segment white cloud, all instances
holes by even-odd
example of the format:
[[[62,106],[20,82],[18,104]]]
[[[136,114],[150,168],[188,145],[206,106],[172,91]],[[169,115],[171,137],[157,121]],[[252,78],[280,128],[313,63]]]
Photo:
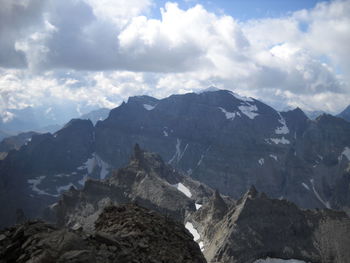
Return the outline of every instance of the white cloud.
[[[149,12],[150,7],[154,4],[152,0],[117,0],[119,1],[111,0],[85,0],[92,8],[95,16],[101,19],[110,20],[114,22],[118,27],[124,25],[132,18],[141,14],[145,12]]]
[[[108,0],[70,0],[64,1],[52,0],[44,6],[41,1],[28,0],[26,5],[17,8],[27,20],[18,18],[18,25],[9,25],[9,14],[15,14],[7,8],[12,6],[9,1],[1,0],[6,8],[1,11],[6,19],[0,19],[0,37],[8,31],[14,32],[8,42],[0,42],[0,46],[12,47],[12,51],[5,53],[13,59],[1,59],[5,52],[0,52],[0,89],[2,109],[40,104],[42,97],[101,106],[114,107],[131,95],[147,94],[158,97],[198,90],[211,85],[233,90],[244,95],[256,97],[279,107],[285,107],[282,103],[307,109],[322,109],[337,113],[350,102],[350,73],[350,1],[336,1],[321,3],[311,10],[302,10],[281,18],[253,20],[241,23],[228,15],[220,15],[210,12],[199,4],[183,11],[176,3],[167,3],[161,10],[161,19],[149,18],[151,9],[156,4],[149,0],[116,1]],[[8,69],[12,64],[27,65],[27,69]]]

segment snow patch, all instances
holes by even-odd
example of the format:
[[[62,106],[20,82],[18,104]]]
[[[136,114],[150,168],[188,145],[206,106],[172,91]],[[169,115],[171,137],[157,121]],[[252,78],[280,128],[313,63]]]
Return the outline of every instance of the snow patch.
[[[111,168],[109,164],[105,162],[96,154],[95,155],[95,159],[97,163],[97,165],[101,168],[100,173],[100,179],[105,179],[109,172],[110,167]]]
[[[259,259],[253,262],[256,263],[305,263],[307,262],[295,259],[289,259],[285,260],[287,259],[270,258],[269,257],[265,259]]]
[[[96,161],[94,153],[91,159],[90,157],[84,164],[89,174],[91,174],[96,165]]]
[[[178,162],[183,158],[183,156],[185,153],[187,149],[189,144],[186,144],[186,145],[183,151],[179,157]]]
[[[202,154],[198,162],[197,163],[197,167],[201,165],[199,164],[201,164],[204,157],[204,154]]]
[[[50,210],[54,210],[58,205],[58,202],[56,202],[54,203],[49,206]]]
[[[338,158],[339,161],[342,160],[343,156],[345,156],[350,162],[350,149],[349,147],[345,147],[343,151],[339,157]]]
[[[213,92],[221,90],[219,89],[214,86],[211,86],[205,89],[200,90],[195,92],[196,94],[200,94],[208,92]]]
[[[282,126],[276,128],[275,131],[276,134],[287,134],[289,133],[289,129],[286,123],[286,121],[282,116],[279,112],[280,119],[278,120]]]
[[[314,185],[314,179],[310,179],[310,180],[312,187],[314,193],[318,200],[323,204],[324,204],[326,208],[330,209],[330,205],[329,202],[325,202],[321,197],[317,191]]]
[[[31,186],[32,191],[33,191],[40,195],[46,195],[53,196],[57,197],[59,195],[54,195],[40,189],[37,187],[41,184],[42,180],[46,178],[46,176],[40,176],[33,179],[28,179],[27,182],[32,185]]]
[[[200,236],[197,230],[194,228],[192,223],[188,222],[185,225],[185,227],[192,235],[194,239],[194,241],[196,241],[197,242],[200,238]]]
[[[156,106],[154,106],[147,104],[143,104],[143,107],[147,110],[149,111],[154,109]]]
[[[303,187],[309,191],[310,191],[310,190],[309,186],[305,183],[303,181],[302,185]]]
[[[196,210],[198,210],[203,206],[200,204],[195,203]]]
[[[179,184],[171,185],[177,188],[177,190],[178,190],[188,197],[190,198],[192,197],[192,193],[190,192],[189,188],[188,188],[184,185],[181,183],[177,183]]]
[[[276,144],[290,144],[290,141],[286,139],[283,137],[281,139],[277,138],[270,138],[269,140]]]
[[[247,105],[243,106],[240,106],[238,107],[240,111],[248,117],[248,118],[253,119],[257,116],[259,115],[259,114],[255,112],[259,110],[257,109],[256,105]]]
[[[198,168],[201,164],[203,160],[203,159],[210,149],[211,146],[209,146],[202,154],[198,162],[197,161],[197,166]]]
[[[226,118],[226,119],[231,120],[233,120],[235,117],[236,113],[234,112],[229,112],[224,109],[225,108],[219,107],[220,110],[225,114]]]
[[[276,155],[270,154],[269,157],[270,157],[276,161],[278,161],[278,157]]]
[[[54,175],[54,177],[61,178],[65,177],[69,177],[71,175],[69,174],[58,174]]]
[[[264,158],[262,158],[258,160],[258,163],[262,166],[264,163]]]
[[[187,143],[183,151],[181,151],[181,140],[177,138],[177,140],[175,148],[175,153],[172,158],[168,161],[169,164],[173,163],[175,160],[177,163],[181,160],[185,153],[188,147],[188,145]]]
[[[249,97],[241,96],[238,94],[231,91],[230,94],[236,98],[236,99],[246,102],[254,102],[254,101],[253,99]]]
[[[78,181],[79,184],[83,186],[84,186],[85,183],[88,177],[87,175],[84,175],[81,180]]]
[[[179,155],[180,157],[181,153],[180,148],[181,144],[181,140],[177,138],[177,140],[175,148],[175,153],[172,158],[167,162],[170,163],[171,163],[178,158]]]
[[[98,167],[100,168],[100,179],[105,179],[109,172],[110,167],[111,168],[109,164],[104,161],[95,153],[93,153],[91,158],[90,158],[81,166],[76,169],[80,170],[84,170],[86,169],[88,174],[91,174],[97,166]],[[78,182],[83,185],[85,181],[82,181],[83,179]]]
[[[198,244],[202,252],[204,251],[204,244],[201,240]]]
[[[73,186],[75,185],[71,183],[68,184],[68,185],[56,187],[57,194],[58,193],[60,193],[64,191],[68,191],[72,185]]]

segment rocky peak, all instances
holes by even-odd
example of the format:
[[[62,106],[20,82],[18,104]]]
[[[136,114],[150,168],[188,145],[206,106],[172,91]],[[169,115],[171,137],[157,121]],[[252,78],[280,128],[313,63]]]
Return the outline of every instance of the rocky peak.
[[[142,150],[137,143],[134,147],[134,152],[131,157],[128,165],[114,172],[112,176],[103,181],[93,180],[88,180],[85,184],[82,190],[71,190],[64,194],[59,203],[56,210],[60,224],[66,224],[72,226],[77,222],[87,228],[91,228],[91,222],[93,222],[106,204],[121,204],[131,202],[135,202],[140,205],[167,215],[172,218],[178,221],[184,221],[185,217],[196,210],[195,205],[195,196],[201,196],[207,198],[205,189],[201,190],[200,183],[189,180],[185,181],[185,176],[178,172],[169,165],[164,163],[160,156],[156,154]]]
[[[78,119],[72,119],[67,123],[64,126],[60,131],[67,131],[76,129],[80,129],[88,127],[92,127],[93,125],[91,121],[92,120],[86,119],[80,119],[76,118]]]
[[[293,110],[287,111],[285,112],[281,112],[281,114],[286,120],[288,124],[290,131],[291,132],[297,136],[300,136],[306,129],[307,128],[309,119],[303,111],[298,107]]]
[[[133,167],[138,170],[153,174],[160,177],[164,179],[171,184],[174,184],[181,180],[182,175],[175,171],[170,165],[166,164],[158,154],[146,151],[141,148],[137,142],[134,146],[134,151],[131,158],[129,165],[130,168]]]
[[[128,99],[127,103],[132,103],[145,104],[149,104],[153,105],[157,103],[158,99],[155,98],[150,96],[144,95],[140,96],[133,96]]]
[[[328,127],[331,125],[349,125],[345,120],[341,118],[337,118],[333,116],[330,114],[324,113],[315,119],[315,122],[319,125],[323,126],[324,127]]]
[[[228,209],[227,205],[223,199],[218,191],[219,190],[215,190],[214,194],[211,200],[210,201],[210,214],[212,214],[212,220],[216,221],[222,219],[222,217],[226,214]]]
[[[254,185],[251,185],[251,186],[247,192],[246,191],[245,197],[254,198],[256,198],[258,194],[258,192]]]
[[[31,139],[33,135],[38,134],[35,132],[23,132],[25,133],[21,133],[15,136],[10,136],[4,139],[0,142],[0,152],[8,152],[11,150],[19,150],[21,146],[29,142]]]

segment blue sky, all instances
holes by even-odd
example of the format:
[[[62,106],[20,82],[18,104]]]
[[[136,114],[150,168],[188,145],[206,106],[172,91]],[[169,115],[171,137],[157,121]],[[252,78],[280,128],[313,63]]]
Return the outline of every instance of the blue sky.
[[[160,98],[174,94],[199,91],[212,85],[261,100],[278,109],[299,107],[305,110],[321,110],[336,114],[350,104],[350,0],[317,1],[313,0],[283,0],[209,1],[183,0],[168,2],[164,0],[30,0],[24,1],[0,0],[0,93],[0,118],[8,116],[7,109],[28,107],[53,107],[57,104],[77,108],[77,113],[93,107],[115,107],[130,96],[145,94]]]
[[[203,5],[207,9],[216,13],[223,13],[232,16],[241,21],[245,21],[251,19],[272,18],[284,16],[296,11],[303,9],[312,9],[319,2],[330,2],[327,0],[322,1],[318,0],[215,0],[211,1],[183,0],[181,1],[173,1],[178,3],[181,8],[188,8],[194,5],[199,4]],[[155,3],[153,13],[154,17],[160,17],[159,7],[163,7],[168,0],[157,0]]]

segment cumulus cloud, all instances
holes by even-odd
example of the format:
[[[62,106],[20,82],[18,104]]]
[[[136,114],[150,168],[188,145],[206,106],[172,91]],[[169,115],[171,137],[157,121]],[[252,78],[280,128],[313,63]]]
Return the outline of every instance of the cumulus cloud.
[[[23,1],[23,5],[13,1],[0,0],[9,8],[2,9],[0,19],[0,64],[3,68],[0,73],[0,93],[4,108],[39,104],[42,96],[74,102],[83,102],[88,105],[114,107],[131,95],[147,94],[158,97],[194,91],[213,85],[231,90],[266,101],[276,107],[299,106],[309,110],[318,109],[336,112],[350,102],[350,46],[350,0],[342,0],[320,3],[310,10],[302,10],[280,18],[253,20],[241,22],[230,16],[210,12],[198,4],[184,10],[175,3],[167,3],[161,10],[160,18],[151,18],[151,10],[156,4],[150,0],[108,1],[89,0],[45,1],[33,0]],[[10,17],[16,17],[16,23],[11,26]],[[12,32],[8,38],[3,38],[7,31]],[[26,67],[23,69],[8,69],[15,67]]]

